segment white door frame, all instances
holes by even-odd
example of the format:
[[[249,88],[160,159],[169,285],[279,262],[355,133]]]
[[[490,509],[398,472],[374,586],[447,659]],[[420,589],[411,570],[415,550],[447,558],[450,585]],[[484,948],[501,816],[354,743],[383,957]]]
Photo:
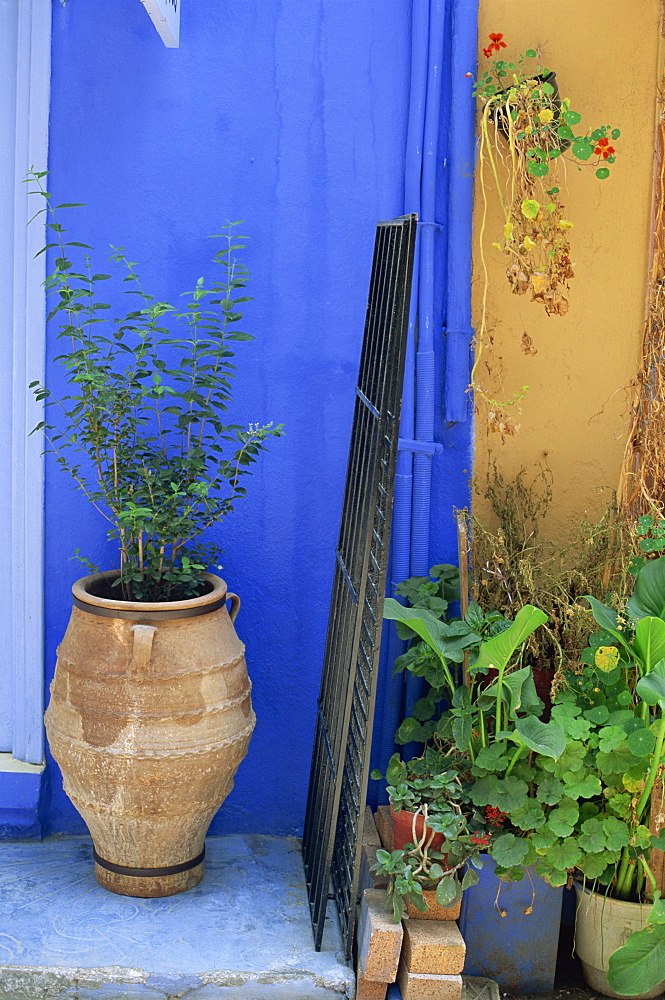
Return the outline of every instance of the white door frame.
[[[11,657],[4,667],[13,673],[12,721],[13,735],[11,753],[17,759],[38,765],[44,758],[43,702],[44,698],[44,626],[43,603],[44,552],[43,535],[44,503],[43,442],[40,434],[29,436],[33,427],[42,419],[42,410],[28,388],[29,382],[44,378],[45,336],[45,255],[34,256],[46,243],[43,216],[28,226],[29,220],[41,206],[22,182],[30,168],[47,169],[51,39],[51,0],[17,0],[17,40],[15,61],[0,68],[0,80],[10,81],[16,94],[15,123],[5,121],[0,141],[14,146],[14,181],[0,186],[2,217],[13,221],[13,268],[0,275],[0,294],[12,303],[12,329],[1,334],[11,336],[11,433],[7,427],[3,454],[10,460],[0,472],[11,477],[11,516],[4,526],[7,536],[5,572],[11,583]]]

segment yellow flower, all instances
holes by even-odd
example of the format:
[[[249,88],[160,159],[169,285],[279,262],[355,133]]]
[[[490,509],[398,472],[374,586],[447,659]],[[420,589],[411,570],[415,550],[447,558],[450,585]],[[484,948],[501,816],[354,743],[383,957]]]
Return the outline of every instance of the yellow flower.
[[[573,228],[573,223],[565,219],[561,219],[558,223],[559,228],[563,230],[567,230],[568,229]]]
[[[524,249],[528,251],[536,246],[536,242],[532,240],[529,236],[525,236],[522,242]]]
[[[538,117],[541,123],[546,124],[550,123],[554,117],[554,112],[550,109],[543,109],[538,113]]]

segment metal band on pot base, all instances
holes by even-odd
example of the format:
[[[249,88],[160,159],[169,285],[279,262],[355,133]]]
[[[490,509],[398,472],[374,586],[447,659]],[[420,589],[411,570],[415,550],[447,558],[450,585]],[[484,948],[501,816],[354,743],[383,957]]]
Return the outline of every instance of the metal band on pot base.
[[[186,862],[174,866],[155,868],[138,868],[114,864],[102,858],[93,847],[93,856],[96,863],[102,868],[115,874],[137,878],[154,878],[174,875],[196,867],[203,862],[205,855],[205,849],[196,857]]]

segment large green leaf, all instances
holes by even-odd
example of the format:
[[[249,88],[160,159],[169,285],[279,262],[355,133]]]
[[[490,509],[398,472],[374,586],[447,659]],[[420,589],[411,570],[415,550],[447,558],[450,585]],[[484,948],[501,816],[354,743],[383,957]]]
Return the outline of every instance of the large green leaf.
[[[527,782],[512,775],[501,779],[491,776],[482,777],[475,781],[471,787],[470,796],[473,803],[479,806],[492,805],[504,812],[509,813],[513,809],[517,808],[526,801],[529,789]]]
[[[502,680],[502,694],[504,701],[508,702],[510,717],[515,718],[517,711],[538,712],[544,707],[542,701],[538,698],[530,665],[505,674]],[[498,682],[486,687],[479,698],[479,707],[486,710],[491,708],[495,703],[498,690]]]
[[[579,816],[579,808],[577,802],[568,798],[564,798],[561,803],[550,812],[548,819],[548,826],[558,837],[567,838],[571,835]]]
[[[529,852],[529,844],[526,839],[518,838],[512,833],[504,833],[497,838],[491,848],[491,853],[496,862],[503,867],[511,867],[516,865],[520,865],[527,856]]]
[[[654,668],[652,672],[641,678],[638,682],[636,688],[638,694],[642,700],[651,706],[658,704],[665,711],[665,659],[663,659]]]
[[[617,993],[629,996],[634,996],[650,991],[665,981],[665,924],[651,923],[641,929],[633,932],[624,945],[610,956],[607,977],[610,985]]]
[[[564,774],[565,792],[571,798],[578,799],[582,798],[589,799],[601,793],[602,789],[601,781],[597,775],[589,773],[575,772]]]
[[[634,647],[644,665],[645,672],[649,672],[653,669],[657,662],[665,657],[665,620],[659,617],[647,616],[638,621],[635,631]]]
[[[593,616],[598,625],[607,631],[615,635],[617,626],[617,614],[615,610],[606,606],[590,595],[585,595],[584,599],[588,601],[591,606]]]
[[[637,620],[649,616],[661,618],[665,617],[665,557],[660,557],[656,559],[647,561],[637,575],[634,593],[627,603],[627,610],[631,617]]]
[[[517,614],[511,626],[501,633],[485,641],[481,646],[473,669],[484,668],[495,668],[499,670],[504,670],[517,649],[540,625],[547,621],[547,616],[542,610],[530,605],[525,605]]]
[[[393,598],[387,598],[384,603],[383,617],[403,623],[412,629],[433,649],[437,650],[436,641],[440,637],[442,622],[436,616],[426,609],[406,607]]]
[[[443,660],[463,661],[465,650],[478,642],[478,636],[463,625],[459,635],[450,624],[440,620],[430,611],[424,608],[413,608],[405,607],[393,598],[387,598],[384,602],[383,617],[408,626]]]
[[[518,719],[516,723],[516,729],[524,743],[532,750],[537,753],[556,760],[563,754],[567,744],[566,736],[562,727],[554,723],[544,723],[532,715]]]

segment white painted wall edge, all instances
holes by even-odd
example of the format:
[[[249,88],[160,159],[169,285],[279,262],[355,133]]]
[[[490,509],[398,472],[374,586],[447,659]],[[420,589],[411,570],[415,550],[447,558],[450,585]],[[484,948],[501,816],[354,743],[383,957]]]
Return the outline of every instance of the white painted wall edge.
[[[29,382],[44,377],[45,355],[45,255],[34,256],[46,243],[42,216],[28,227],[28,222],[40,206],[28,194],[28,185],[20,183],[31,166],[40,171],[47,168],[51,51],[51,0],[19,0],[17,73],[16,156],[14,208],[15,261],[13,298],[14,304],[12,395],[12,502],[11,549],[14,590],[12,611],[14,684],[13,755],[21,761],[40,765],[44,758],[44,616],[43,612],[44,566],[44,499],[43,440],[40,434],[29,436],[31,430],[42,418],[42,409],[28,389]]]
[[[180,12],[180,0],[141,0],[147,12],[166,47],[179,47]]]
[[[36,764],[28,763],[18,759],[9,753],[2,752],[0,755],[0,773],[42,774],[45,768],[45,764]]]

